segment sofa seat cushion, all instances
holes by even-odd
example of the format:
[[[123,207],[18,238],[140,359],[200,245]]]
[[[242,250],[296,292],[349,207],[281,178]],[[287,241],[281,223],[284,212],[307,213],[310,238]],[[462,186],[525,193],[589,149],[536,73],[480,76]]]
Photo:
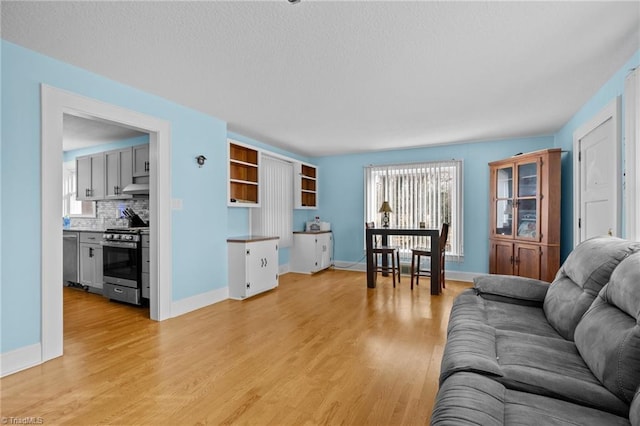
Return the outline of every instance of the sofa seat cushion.
[[[518,331],[549,337],[562,338],[553,327],[549,324],[541,307],[521,305],[486,299],[477,293],[476,289],[469,289],[462,292],[454,301],[448,326],[449,330],[459,323],[469,321],[474,321],[492,326],[496,329]]]
[[[500,383],[487,377],[478,374],[461,372],[451,376],[443,383],[438,393],[431,420],[431,425],[483,425],[487,426],[502,425],[629,425],[629,419],[591,408],[581,406],[565,401],[509,389]]]
[[[632,254],[640,251],[640,242],[634,242],[614,237],[595,237],[581,243],[570,253],[558,272],[554,281],[550,286],[544,300],[544,308],[545,314],[552,326],[567,340],[574,340],[575,328],[602,288],[608,283],[612,273],[621,262]]]
[[[581,405],[592,407],[627,417],[629,406],[600,383],[582,359],[574,343],[565,340],[506,330],[500,330],[478,323],[466,322],[451,328],[443,356],[440,379],[441,384],[454,373],[463,371],[480,373],[492,377],[508,388],[565,400]]]

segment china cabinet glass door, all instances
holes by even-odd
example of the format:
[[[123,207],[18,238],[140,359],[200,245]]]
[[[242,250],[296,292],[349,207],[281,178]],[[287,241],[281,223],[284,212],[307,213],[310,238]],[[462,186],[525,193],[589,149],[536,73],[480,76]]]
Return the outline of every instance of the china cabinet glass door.
[[[517,192],[516,196],[517,218],[516,228],[518,238],[528,238],[537,239],[539,235],[538,210],[538,185],[539,183],[538,162],[521,164],[517,166]]]
[[[495,233],[498,235],[513,235],[513,207],[514,196],[513,191],[514,187],[513,182],[513,176],[514,172],[513,167],[505,167],[497,170],[496,181],[496,204]]]

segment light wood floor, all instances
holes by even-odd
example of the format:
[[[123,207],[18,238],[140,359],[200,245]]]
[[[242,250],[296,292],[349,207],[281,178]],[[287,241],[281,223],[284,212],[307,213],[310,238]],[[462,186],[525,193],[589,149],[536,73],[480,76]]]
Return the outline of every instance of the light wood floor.
[[[64,356],[0,380],[2,417],[41,417],[45,424],[253,424],[257,425],[374,424],[383,425],[428,423],[435,395],[447,323],[453,298],[471,284],[449,281],[442,296],[429,295],[428,279],[411,292],[407,278],[394,290],[389,278],[379,279],[377,289],[366,289],[364,272],[329,271],[310,276],[295,274],[282,275],[278,289],[246,301],[227,301],[160,323],[147,319],[148,312],[69,288],[64,288]]]

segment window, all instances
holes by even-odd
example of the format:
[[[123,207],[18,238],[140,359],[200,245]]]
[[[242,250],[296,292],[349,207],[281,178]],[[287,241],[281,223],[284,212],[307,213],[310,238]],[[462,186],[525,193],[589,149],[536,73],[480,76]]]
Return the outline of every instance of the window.
[[[251,209],[251,218],[252,232],[260,235],[275,236],[280,237],[279,246],[283,248],[290,247],[293,241],[293,167],[292,163],[270,156],[262,154],[260,162],[260,178],[261,186],[260,201],[261,207]]]
[[[77,181],[76,177],[75,162],[71,161],[63,164],[63,202],[62,217],[87,217],[96,218],[96,203],[93,201],[80,201],[76,200],[76,185]]]
[[[388,201],[392,210],[389,226],[399,228],[418,228],[423,221],[426,228],[441,228],[441,223],[449,223],[450,227],[446,250],[448,257],[453,260],[460,260],[463,255],[462,198],[462,160],[378,166],[365,167],[365,215],[364,222],[374,221],[380,227],[382,214],[378,212],[383,202]],[[401,254],[405,259],[409,258],[411,248],[428,246],[428,237],[406,236],[394,236],[390,244],[400,247]]]

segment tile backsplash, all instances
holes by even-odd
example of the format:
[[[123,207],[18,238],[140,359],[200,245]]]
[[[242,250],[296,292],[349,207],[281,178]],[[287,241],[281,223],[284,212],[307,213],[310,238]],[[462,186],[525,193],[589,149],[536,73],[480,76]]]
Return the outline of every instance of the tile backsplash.
[[[110,227],[128,227],[128,219],[124,218],[118,218],[120,209],[128,208],[132,209],[145,222],[149,222],[149,199],[145,197],[136,198],[123,200],[102,200],[96,202],[96,218],[70,218],[70,227],[77,227],[103,229]]]

